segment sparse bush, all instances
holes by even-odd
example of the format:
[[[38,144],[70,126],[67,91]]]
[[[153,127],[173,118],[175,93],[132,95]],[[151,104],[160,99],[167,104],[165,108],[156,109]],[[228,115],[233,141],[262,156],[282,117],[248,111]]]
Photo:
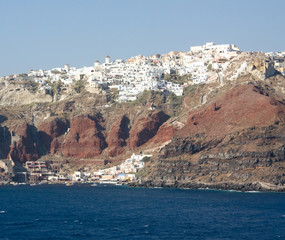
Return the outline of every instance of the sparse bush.
[[[192,75],[190,74],[186,74],[181,76],[177,74],[165,74],[163,78],[164,78],[164,80],[178,84],[183,85],[183,84],[189,82],[187,81],[192,81]]]
[[[48,84],[49,84],[51,88],[47,90],[46,91],[47,94],[51,95],[51,96],[53,99],[54,101],[54,97],[58,94],[60,94],[62,89],[63,85],[62,81],[58,80],[60,81],[54,82],[51,83],[49,80]]]
[[[74,86],[73,86],[76,93],[82,93],[85,89],[85,84],[83,80],[79,80],[75,82]]]
[[[151,159],[151,157],[145,156],[142,160],[144,163],[149,162]]]
[[[195,85],[191,85],[183,89],[183,93],[185,96],[191,94],[193,94],[196,90],[198,85],[196,83]]]
[[[159,91],[149,90],[144,90],[140,95],[139,93],[137,100],[133,102],[135,103],[133,104],[146,105],[148,103],[161,104],[165,102],[165,97],[163,93]]]
[[[29,91],[32,93],[36,93],[38,91],[39,87],[39,83],[35,82],[36,81],[31,81],[28,87]]]

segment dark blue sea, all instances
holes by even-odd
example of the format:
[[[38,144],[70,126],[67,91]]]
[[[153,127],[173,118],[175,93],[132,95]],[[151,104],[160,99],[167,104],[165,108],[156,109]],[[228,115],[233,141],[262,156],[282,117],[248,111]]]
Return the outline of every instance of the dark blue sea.
[[[0,186],[0,240],[43,239],[157,239],[285,239],[285,193],[249,193],[205,190],[160,189],[135,188],[115,186],[99,186],[95,187],[87,186],[41,185],[37,186]]]

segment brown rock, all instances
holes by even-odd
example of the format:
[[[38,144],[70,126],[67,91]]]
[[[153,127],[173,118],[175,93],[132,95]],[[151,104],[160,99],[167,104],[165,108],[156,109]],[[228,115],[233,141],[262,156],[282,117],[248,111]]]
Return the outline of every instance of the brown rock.
[[[228,134],[245,128],[266,126],[278,122],[284,122],[285,116],[285,106],[282,101],[278,101],[275,97],[271,96],[252,85],[242,85],[231,90],[226,94],[218,99],[214,102],[198,109],[190,112],[188,118],[186,126],[177,132],[177,137],[185,137],[202,133],[206,134],[208,139],[214,138],[218,136],[223,136]]]
[[[63,135],[61,136],[60,136],[52,140],[54,141],[51,142],[50,149],[50,153],[54,155],[54,154],[59,153],[61,153],[61,149],[63,145],[65,136]]]
[[[167,125],[168,121],[167,123],[162,125],[157,132],[157,134],[153,137],[152,142],[155,144],[160,143],[164,143],[169,141],[170,140],[171,140],[178,130],[174,125],[168,124]]]
[[[37,137],[37,132],[34,126],[28,125],[28,124],[24,122],[22,123],[12,127],[10,130],[12,131],[12,143],[9,155],[13,160],[14,161],[24,162],[33,160],[37,160],[41,154],[39,143]]]
[[[138,147],[149,141],[149,140],[155,136],[159,128],[163,123],[169,119],[169,116],[167,115],[162,111],[157,111],[155,112],[150,114],[146,117],[143,117],[137,120],[133,127],[131,128],[130,135],[130,146],[131,148]]]
[[[110,130],[108,134],[107,140],[109,151],[109,155],[111,156],[115,156],[123,152],[123,146],[124,148],[127,144],[127,141],[129,137],[129,124],[130,120],[124,114],[119,120],[114,123]]]
[[[39,129],[39,135],[41,140],[45,147],[48,152],[55,152],[54,147],[55,144],[52,144],[53,141],[57,138],[65,133],[66,133],[67,130],[69,126],[69,124],[67,120],[62,118],[56,117],[51,117],[43,122],[40,126]],[[53,149],[51,149],[51,145],[53,145]]]
[[[104,136],[101,130],[103,130],[101,125],[102,119],[99,117],[94,117],[87,115],[89,116],[78,116],[72,119],[69,132],[64,140],[63,146],[61,148],[63,155],[67,157],[88,158],[96,156],[101,154],[102,150],[106,148],[107,144]]]

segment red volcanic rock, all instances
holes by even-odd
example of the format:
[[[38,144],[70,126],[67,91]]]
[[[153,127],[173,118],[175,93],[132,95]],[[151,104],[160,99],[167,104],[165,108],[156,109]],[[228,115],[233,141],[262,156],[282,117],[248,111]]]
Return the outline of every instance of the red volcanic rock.
[[[117,121],[114,124],[111,128],[108,134],[107,140],[109,151],[110,149],[109,154],[111,156],[115,156],[121,153],[122,153],[123,149],[121,149],[127,145],[127,140],[129,137],[129,119],[124,115]]]
[[[283,102],[276,99],[252,85],[242,85],[231,90],[221,97],[218,100],[211,104],[190,112],[188,118],[186,126],[177,132],[177,137],[185,137],[199,133],[205,133],[208,139],[225,135],[229,133],[238,131],[246,128],[267,126],[279,122],[283,122],[285,118],[285,106]]]
[[[158,111],[148,115],[149,116],[138,119],[131,129],[130,134],[130,146],[131,148],[138,147],[149,141],[149,140],[155,136],[159,128],[163,123],[169,119],[169,116],[167,115],[162,111]]]
[[[100,154],[107,146],[104,135],[102,134],[101,120],[100,118],[88,116],[78,116],[73,118],[70,125],[70,130],[66,137],[62,146],[61,145],[61,150],[64,156],[69,157],[84,158],[88,158],[96,156]]]
[[[51,143],[54,141],[55,141],[55,139],[64,134],[67,130],[69,126],[69,124],[66,119],[55,117],[51,117],[43,122],[40,126],[39,129],[39,134],[41,141],[44,145],[47,151],[51,152],[55,152],[54,149],[54,145],[56,145]],[[53,149],[51,149],[51,145],[53,145]]]
[[[161,126],[157,132],[157,134],[153,137],[152,142],[155,144],[160,143],[164,143],[170,140],[171,140],[178,130],[175,126],[171,125],[166,123]]]
[[[39,158],[39,154],[37,148],[36,129],[32,126],[31,126],[26,123],[22,123],[9,129],[12,130],[12,145],[10,149],[9,156],[15,161],[24,162],[33,160],[33,161],[38,159]]]
[[[62,135],[54,139],[53,140],[50,145],[50,153],[54,155],[54,154],[59,153],[61,153],[61,149],[63,145],[65,137],[65,135]]]

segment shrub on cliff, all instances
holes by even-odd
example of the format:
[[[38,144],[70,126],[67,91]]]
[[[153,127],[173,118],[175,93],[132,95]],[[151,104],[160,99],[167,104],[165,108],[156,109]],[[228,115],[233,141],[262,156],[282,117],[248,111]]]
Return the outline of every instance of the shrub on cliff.
[[[85,89],[85,82],[83,80],[80,80],[76,81],[73,87],[76,93],[82,93]]]
[[[186,74],[181,76],[177,74],[165,74],[164,76],[163,74],[163,79],[167,81],[182,85],[185,83],[189,82],[187,81],[192,81],[192,75],[190,74]]]
[[[136,101],[134,101],[134,104],[137,105],[146,105],[148,103],[152,103],[156,105],[159,105],[165,102],[165,97],[162,92],[158,91],[150,90],[145,90],[145,91],[138,95],[138,97]]]
[[[62,80],[61,82],[60,80],[56,82],[51,82],[49,81],[47,82],[48,84],[51,88],[47,90],[47,94],[51,95],[51,96],[53,99],[54,101],[54,97],[59,94],[60,94],[63,86]]]
[[[145,156],[142,160],[144,163],[149,162],[151,159],[151,157]]]
[[[32,93],[36,93],[38,91],[39,87],[39,83],[35,82],[36,81],[32,81],[28,84],[30,85],[27,87],[30,92]]]

